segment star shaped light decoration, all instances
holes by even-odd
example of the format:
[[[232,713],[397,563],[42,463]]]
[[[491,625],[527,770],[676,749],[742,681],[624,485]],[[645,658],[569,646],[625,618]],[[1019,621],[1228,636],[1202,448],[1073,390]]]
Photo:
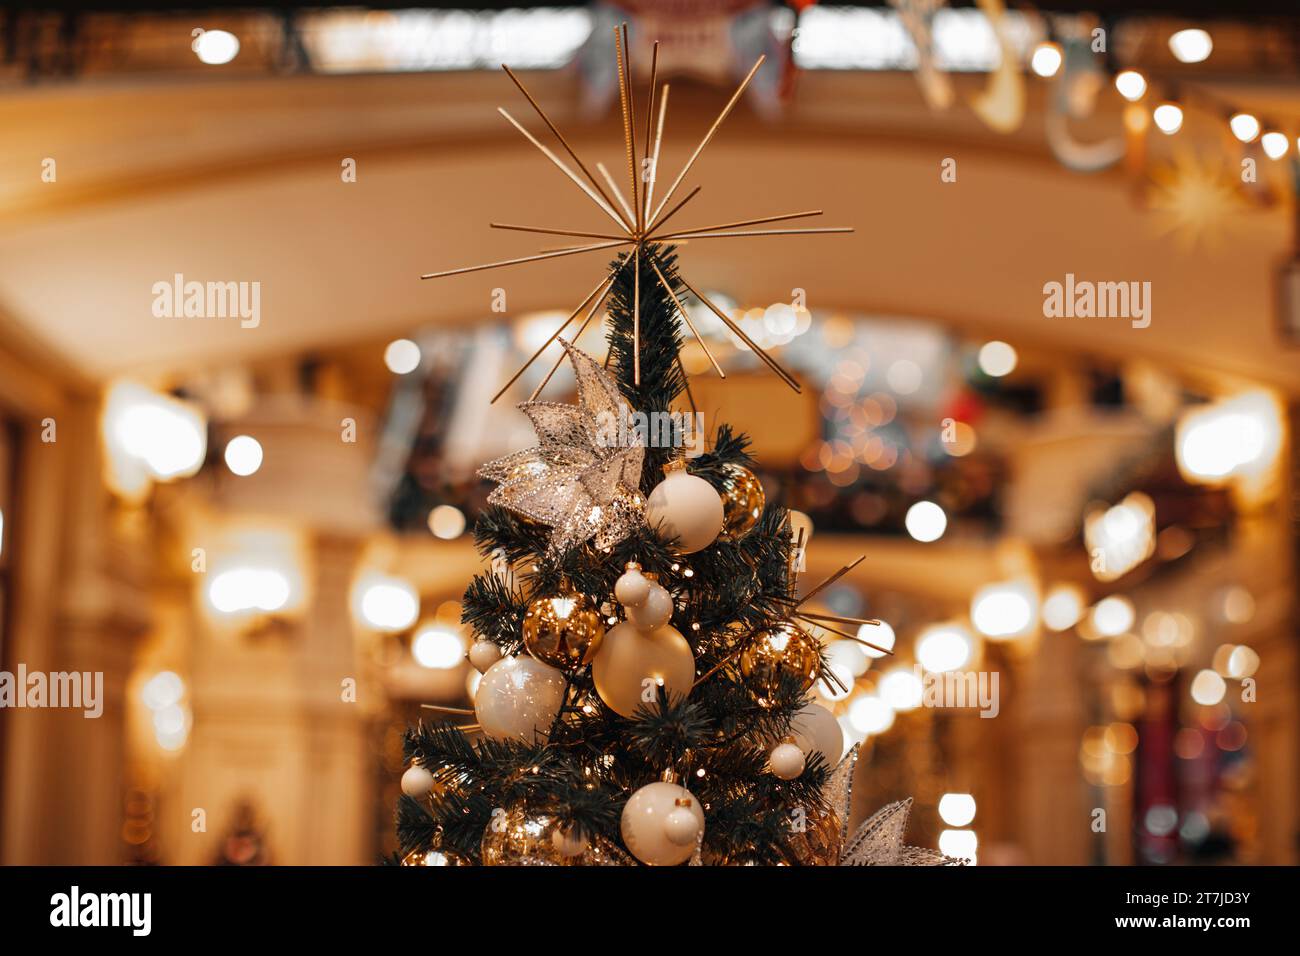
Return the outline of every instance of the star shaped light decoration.
[[[633,261],[635,289],[639,292],[644,248],[651,243],[724,238],[853,232],[848,227],[751,229],[743,228],[822,215],[821,209],[774,215],[700,227],[669,229],[666,223],[701,191],[698,186],[666,209],[701,154],[739,100],[766,57],[760,56],[660,199],[655,203],[658,164],[668,103],[669,85],[657,86],[658,41],[653,46],[642,156],[638,164],[634,98],[630,80],[627,23],[613,29],[618,72],[623,134],[629,180],[630,202],[606,167],[597,162],[598,180],[512,70],[502,67],[528,101],[578,171],[539,140],[502,107],[499,112],[617,226],[611,233],[492,222],[492,228],[537,234],[602,240],[597,242],[540,251],[534,255],[421,275],[421,279],[434,279],[588,252],[632,247],[631,252],[582,301],[547,340],[491,399],[496,402],[584,310],[588,311],[572,341],[578,340],[607,296],[619,271]],[[795,378],[752,340],[722,309],[679,276],[685,290],[713,312],[738,338],[795,392],[802,391]],[[695,327],[677,293],[651,259],[651,273],[645,281],[659,281],[721,378],[727,377]],[[634,297],[634,382],[640,385],[639,294]],[[533,393],[534,400],[562,362],[563,355]]]
[[[578,405],[531,401],[518,405],[532,422],[540,444],[483,465],[478,474],[499,483],[487,500],[555,528],[548,548],[555,555],[595,537],[595,547],[606,548],[622,540],[642,521],[644,502],[638,490],[645,448],[629,407],[622,398],[614,381],[595,360],[560,338],[560,342],[573,367],[577,383]]]

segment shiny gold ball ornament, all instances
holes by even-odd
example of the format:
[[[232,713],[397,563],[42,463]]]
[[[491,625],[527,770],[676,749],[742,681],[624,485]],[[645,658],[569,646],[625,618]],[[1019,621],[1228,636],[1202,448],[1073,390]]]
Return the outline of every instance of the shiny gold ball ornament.
[[[740,673],[762,706],[771,704],[781,685],[784,674],[799,681],[798,687],[802,692],[812,687],[817,675],[819,664],[819,653],[814,641],[793,628],[785,627],[759,634],[740,655]]]
[[[761,482],[749,469],[737,464],[727,464],[722,467],[723,479],[719,490],[724,512],[723,527],[719,540],[737,541],[750,532],[756,525],[765,507],[765,495]]]
[[[657,696],[657,688],[662,686],[670,699],[689,694],[695,680],[695,661],[690,645],[682,634],[669,624],[643,632],[630,622],[623,622],[609,629],[592,666],[592,675],[597,693],[605,704],[621,716],[632,717],[641,706],[653,706]]]
[[[484,831],[481,844],[481,859],[484,866],[566,865],[568,858],[562,851],[563,843],[556,836],[560,829],[554,816],[517,807],[495,809]]]
[[[401,861],[401,866],[427,866],[432,867],[469,866],[473,865],[471,861],[449,850],[435,848],[423,851],[414,850],[404,856]]]
[[[522,627],[524,644],[532,656],[555,667],[563,669],[574,669],[591,662],[605,634],[605,628],[598,609],[590,598],[577,592],[568,592],[554,597],[544,597],[531,602],[525,614]]]
[[[792,853],[797,863],[804,866],[838,866],[842,845],[841,823],[838,816],[832,809],[823,812],[808,814],[801,828],[794,831],[790,843]]]

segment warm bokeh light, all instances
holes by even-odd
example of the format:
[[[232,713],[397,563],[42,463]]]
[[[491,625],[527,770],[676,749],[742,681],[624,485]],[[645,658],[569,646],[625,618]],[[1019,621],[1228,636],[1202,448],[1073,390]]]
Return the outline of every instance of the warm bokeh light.
[[[451,540],[457,538],[464,532],[466,525],[466,519],[464,513],[454,506],[448,505],[439,505],[432,509],[428,517],[428,526],[431,532],[440,539]]]
[[[227,443],[224,453],[224,461],[233,474],[243,477],[250,476],[259,470],[263,462],[263,450],[261,444],[250,435],[240,435],[233,438]]]
[[[1286,134],[1272,130],[1264,133],[1261,139],[1261,147],[1266,155],[1271,159],[1278,160],[1282,158],[1289,152],[1290,142]]]
[[[414,623],[419,611],[419,598],[414,588],[407,582],[396,578],[372,576],[363,579],[358,585],[354,597],[354,606],[361,621],[378,631],[395,632],[404,630]]]
[[[973,821],[976,814],[976,802],[972,794],[966,793],[946,793],[939,799],[938,810],[940,817],[949,827],[963,828]]]
[[[1085,517],[1084,528],[1085,545],[1091,558],[1090,567],[1095,577],[1102,581],[1114,581],[1131,571],[1154,553],[1156,542],[1155,506],[1151,497],[1141,492],[1132,492],[1111,508],[1090,510]]]
[[[271,613],[283,609],[288,603],[291,593],[291,587],[287,576],[278,569],[263,567],[237,567],[212,575],[207,594],[209,602],[214,609],[224,614],[235,614],[252,611]]]
[[[991,377],[1002,377],[1011,373],[1016,367],[1018,360],[1018,356],[1014,348],[1006,342],[994,340],[986,343],[980,348],[977,359],[980,369],[987,375]]]
[[[1176,450],[1179,469],[1188,480],[1211,484],[1239,475],[1254,476],[1271,465],[1280,447],[1282,426],[1277,405],[1272,397],[1262,392],[1248,392],[1236,397],[1189,410],[1179,419],[1176,434]]]
[[[1261,127],[1259,121],[1254,115],[1247,113],[1236,113],[1229,119],[1229,126],[1234,136],[1243,143],[1250,143],[1259,136]]]
[[[1083,615],[1085,601],[1082,589],[1074,585],[1063,584],[1055,586],[1049,590],[1042,604],[1041,614],[1044,624],[1053,631],[1064,631],[1074,626]]]
[[[142,489],[150,481],[167,481],[192,475],[200,469],[207,454],[207,421],[202,412],[194,405],[151,390],[133,382],[120,382],[109,388],[105,401],[101,429],[108,460],[107,467],[110,486],[122,493],[130,495]]]
[[[877,647],[870,647],[861,644],[861,651],[869,658],[879,658],[885,656],[885,652],[876,648],[882,648],[893,651],[896,640],[896,636],[891,624],[882,620],[879,624],[864,624],[859,627],[857,635],[861,640],[867,641]]]
[[[1132,628],[1135,621],[1135,610],[1131,600],[1121,595],[1113,595],[1099,601],[1093,608],[1091,614],[1091,623],[1099,635],[1111,637],[1121,634]]]
[[[858,732],[868,736],[882,734],[893,725],[895,718],[894,712],[886,702],[874,694],[863,694],[852,701],[849,706],[848,713],[849,722]]]
[[[938,540],[944,533],[947,526],[947,517],[943,509],[937,504],[931,501],[921,501],[912,505],[908,510],[905,517],[905,527],[911,537],[919,542],[926,543]]]
[[[149,710],[157,710],[179,703],[184,696],[185,686],[181,677],[174,672],[164,670],[154,675],[141,687],[141,700]]]
[[[1042,42],[1037,45],[1032,54],[1030,64],[1034,74],[1044,78],[1049,78],[1056,75],[1062,65],[1063,59],[1061,48],[1058,44],[1051,42]]]
[[[414,341],[405,338],[395,340],[389,343],[385,350],[384,359],[386,367],[395,374],[403,375],[415,371],[421,363],[421,352],[418,345]]]
[[[204,30],[193,40],[192,47],[196,55],[201,62],[208,65],[221,65],[231,62],[240,51],[240,40],[233,34],[224,30]]]
[[[1226,684],[1223,678],[1212,669],[1203,669],[1196,674],[1191,683],[1191,697],[1197,703],[1204,706],[1212,706],[1221,702],[1226,694]]]
[[[1167,135],[1172,135],[1178,132],[1183,124],[1183,111],[1178,105],[1171,103],[1162,103],[1153,110],[1152,118],[1157,128]]]
[[[898,666],[883,675],[878,686],[879,695],[896,712],[907,712],[915,709],[922,704],[924,691],[923,683],[913,669],[903,666]]]
[[[1209,57],[1213,49],[1213,43],[1210,34],[1203,29],[1197,28],[1180,29],[1169,37],[1169,46],[1172,53],[1180,62],[1189,64],[1202,62]]]
[[[971,620],[976,629],[981,633],[994,640],[1007,639],[1026,634],[1034,625],[1036,597],[1031,586],[1015,582],[1001,582],[986,586],[976,593],[971,603]]]
[[[935,625],[923,632],[917,641],[916,648],[917,660],[925,670],[934,673],[939,673],[958,669],[966,665],[972,656],[973,650],[971,636],[957,624]]]
[[[412,642],[412,656],[423,667],[433,669],[451,669],[459,666],[465,659],[465,647],[463,638],[459,633],[448,628],[435,625],[418,630]]]
[[[945,829],[940,834],[938,842],[939,850],[947,856],[966,859],[973,866],[976,862],[978,843],[978,838],[974,831],[962,829]]]
[[[1123,70],[1115,77],[1115,85],[1118,92],[1128,101],[1134,102],[1142,98],[1147,89],[1147,81],[1141,73],[1135,70]]]

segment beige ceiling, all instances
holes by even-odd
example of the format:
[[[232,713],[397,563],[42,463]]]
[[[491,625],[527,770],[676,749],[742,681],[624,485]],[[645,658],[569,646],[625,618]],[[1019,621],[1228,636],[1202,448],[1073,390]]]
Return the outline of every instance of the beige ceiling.
[[[603,231],[610,223],[493,112],[501,104],[536,129],[539,125],[505,78],[491,73],[417,76],[302,78],[144,86],[83,84],[11,94],[0,109],[0,335],[28,337],[88,377],[267,356],[397,333],[428,323],[464,323],[487,318],[493,288],[505,288],[510,314],[576,305],[596,280],[603,252],[431,282],[417,279],[422,272],[528,253],[551,242],[487,229],[489,219]],[[1068,172],[1045,151],[1038,91],[1025,129],[1011,138],[988,133],[964,107],[938,118],[923,109],[910,76],[814,73],[803,76],[784,120],[766,124],[741,107],[685,183],[704,187],[678,220],[685,226],[809,208],[825,208],[824,225],[855,225],[853,236],[697,241],[681,254],[690,280],[755,306],[788,299],[794,286],[806,289],[810,306],[932,318],[981,335],[1121,357],[1145,356],[1300,389],[1300,350],[1283,348],[1275,331],[1274,274],[1290,245],[1289,208],[1245,209],[1228,217],[1218,246],[1187,249],[1139,201],[1135,183],[1119,171],[1091,176]],[[159,319],[151,315],[152,285],[179,273],[191,280],[260,281],[263,323],[256,330],[218,319]],[[1044,319],[1042,285],[1071,273],[1086,279],[1152,282],[1152,327],[1136,330],[1120,319]],[[583,155],[618,168],[622,150],[612,116],[594,121],[578,116],[576,80],[568,73],[535,74],[530,81]],[[722,101],[719,91],[675,89],[663,169],[674,173]],[[1228,149],[1218,125],[1198,120],[1177,141],[1215,154]],[[342,184],[338,171],[345,156],[358,160],[358,183]],[[1117,115],[1100,116],[1086,135],[1106,135],[1119,127]],[[58,182],[41,183],[40,162],[47,155],[57,160]],[[940,182],[940,161],[957,158],[958,182]]]

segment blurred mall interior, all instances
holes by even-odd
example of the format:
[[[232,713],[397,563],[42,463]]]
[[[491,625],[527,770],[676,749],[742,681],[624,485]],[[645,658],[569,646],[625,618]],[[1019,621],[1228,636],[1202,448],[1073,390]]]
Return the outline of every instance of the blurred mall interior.
[[[606,260],[601,252],[423,283],[421,273],[535,253],[566,241],[490,229],[489,221],[601,231],[601,216],[496,111],[501,105],[539,136],[545,129],[498,65],[509,63],[580,154],[617,170],[624,157],[609,26],[626,18],[640,69],[655,38],[672,92],[662,164],[675,175],[759,53],[769,60],[688,176],[694,224],[816,209],[854,234],[683,243],[690,275],[805,384],[795,396],[707,309],[691,313],[728,376],[722,381],[693,341],[683,355],[698,409],[749,434],[768,497],[808,516],[810,581],[865,553],[865,562],[819,597],[827,612],[880,618],[893,658],[825,633],[847,692],[818,687],[861,752],[855,813],[914,796],[910,843],[959,849],[982,864],[1295,863],[1300,852],[1300,672],[1296,623],[1300,306],[1296,187],[1300,174],[1300,13],[1292,4],[1149,2],[1138,17],[1112,2],[824,4],[640,0],[622,6],[476,3],[223,10],[0,14],[0,672],[103,672],[102,711],[10,706],[0,711],[0,861],[9,864],[370,864],[393,852],[402,733],[428,703],[466,707],[474,682],[457,600],[483,562],[471,533],[489,488],[475,468],[534,440],[517,409],[561,353],[554,344],[499,403],[488,400],[587,292]],[[996,708],[927,706],[920,675],[950,671],[998,675]],[[1124,283],[1126,312],[1050,307],[1052,282],[1072,304],[1078,283]],[[231,291],[228,315],[186,309],[191,282]],[[547,388],[557,401],[573,386],[566,366]],[[578,345],[604,357],[594,323]]]

